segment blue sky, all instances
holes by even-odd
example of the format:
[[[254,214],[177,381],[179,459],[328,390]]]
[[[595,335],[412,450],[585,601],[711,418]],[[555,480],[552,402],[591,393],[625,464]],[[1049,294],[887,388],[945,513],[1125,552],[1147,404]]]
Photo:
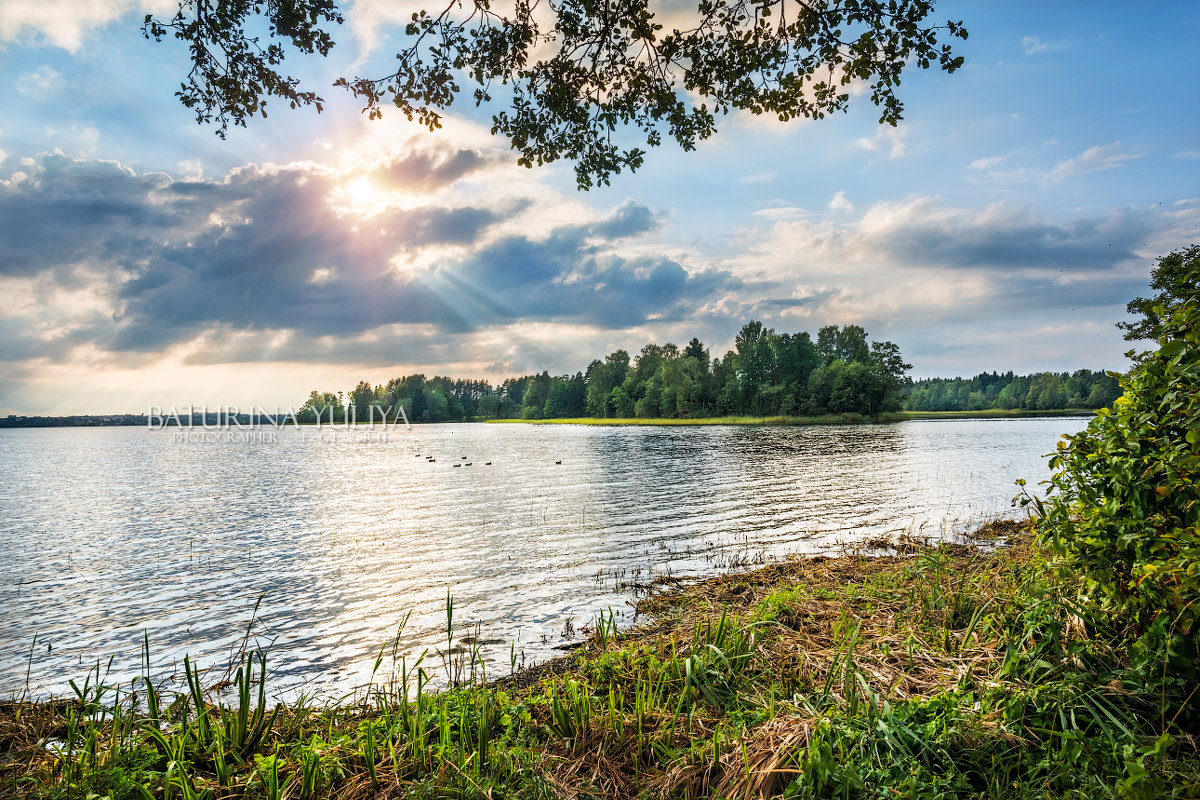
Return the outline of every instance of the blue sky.
[[[188,66],[182,48],[143,39],[140,18],[172,8],[159,0],[9,0],[0,11],[0,414],[139,411],[149,404],[295,404],[314,388],[337,389],[412,372],[498,379],[534,371],[573,372],[616,348],[701,337],[716,354],[726,350],[741,323],[753,317],[782,332],[853,323],[899,344],[919,375],[968,375],[983,370],[1124,369],[1126,344],[1113,326],[1130,297],[1144,293],[1154,258],[1200,238],[1200,92],[1195,81],[1200,14],[1193,2],[1156,4],[983,2],[938,3],[934,17],[963,19],[972,35],[957,50],[968,60],[959,73],[909,72],[901,90],[906,120],[897,128],[880,127],[865,96],[844,116],[785,124],[739,115],[724,120],[716,137],[688,154],[669,144],[651,152],[644,169],[588,193],[576,192],[570,164],[521,169],[505,142],[488,135],[489,110],[457,109],[435,135],[392,115],[370,124],[338,89],[328,88],[326,113],[280,110],[221,141],[172,97]],[[290,65],[315,86],[387,64],[411,4],[362,0],[349,5],[333,56]]]

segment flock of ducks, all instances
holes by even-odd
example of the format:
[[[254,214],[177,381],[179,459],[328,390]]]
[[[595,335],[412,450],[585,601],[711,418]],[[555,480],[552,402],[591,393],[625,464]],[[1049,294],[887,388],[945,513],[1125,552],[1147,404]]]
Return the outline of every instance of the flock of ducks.
[[[469,467],[473,465],[473,462],[467,461],[467,456],[463,455],[461,458],[460,462],[452,464],[451,466],[456,468],[461,467]],[[437,459],[433,456],[425,456],[427,463],[436,463]],[[555,465],[562,465],[562,460],[556,460]],[[483,465],[488,466],[492,465],[492,461],[487,461]],[[415,457],[422,457],[420,453],[417,453]]]

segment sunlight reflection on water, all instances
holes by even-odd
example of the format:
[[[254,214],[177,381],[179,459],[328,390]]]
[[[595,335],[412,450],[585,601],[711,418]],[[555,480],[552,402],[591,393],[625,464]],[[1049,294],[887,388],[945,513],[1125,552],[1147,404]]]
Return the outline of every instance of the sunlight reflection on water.
[[[61,693],[90,666],[113,656],[113,678],[137,673],[143,634],[148,632],[156,674],[172,674],[187,653],[203,665],[221,665],[241,639],[260,595],[256,641],[267,649],[273,689],[335,695],[366,683],[377,654],[409,610],[413,615],[399,642],[409,654],[444,643],[446,590],[455,596],[456,639],[479,621],[491,673],[509,671],[509,642],[530,662],[552,655],[568,618],[580,627],[609,606],[630,618],[630,583],[649,583],[656,575],[696,575],[743,562],[824,549],[871,534],[911,531],[936,536],[1010,510],[1016,477],[1035,483],[1047,476],[1044,458],[1060,436],[1085,426],[1081,418],[916,421],[892,425],[793,427],[625,427],[490,425],[434,425],[390,432],[386,442],[333,442],[284,430],[275,444],[172,444],[172,433],[130,428],[0,430],[0,696],[29,689],[36,694]]]

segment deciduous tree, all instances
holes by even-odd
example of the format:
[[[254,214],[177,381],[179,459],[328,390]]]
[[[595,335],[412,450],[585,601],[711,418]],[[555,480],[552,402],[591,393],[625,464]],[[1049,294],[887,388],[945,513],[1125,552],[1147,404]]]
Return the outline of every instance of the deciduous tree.
[[[1158,346],[1120,380],[1124,393],[1110,409],[1101,409],[1082,433],[1064,437],[1050,465],[1055,471],[1045,504],[1024,496],[1023,501],[1036,503],[1041,516],[1036,526],[1043,541],[1055,552],[1059,566],[1068,574],[1082,579],[1082,602],[1105,626],[1134,636],[1133,663],[1148,678],[1162,683],[1157,692],[1174,700],[1191,697],[1200,676],[1200,489],[1200,278],[1200,262],[1182,260],[1172,278],[1173,294],[1152,308]],[[1194,722],[1196,710],[1186,711]]]
[[[1182,250],[1174,251],[1158,259],[1158,263],[1151,273],[1151,288],[1158,292],[1150,298],[1138,297],[1126,304],[1128,313],[1138,316],[1133,322],[1118,322],[1117,327],[1125,331],[1124,338],[1131,341],[1147,339],[1157,339],[1161,334],[1163,322],[1163,310],[1176,308],[1184,298],[1198,296],[1197,277],[1200,273],[1200,245],[1193,245]]]

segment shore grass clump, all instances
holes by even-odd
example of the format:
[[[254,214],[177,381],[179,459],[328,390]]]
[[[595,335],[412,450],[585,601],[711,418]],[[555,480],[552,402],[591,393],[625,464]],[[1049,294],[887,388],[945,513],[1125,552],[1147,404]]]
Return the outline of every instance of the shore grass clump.
[[[1200,761],[1195,734],[1164,713],[1161,699],[1130,679],[1130,654],[1058,599],[1063,595],[1032,537],[1009,523],[987,534],[1008,537],[999,547],[922,547],[909,554],[796,558],[759,569],[685,584],[663,584],[638,605],[643,624],[621,634],[610,617],[595,622],[589,639],[570,656],[488,682],[482,665],[468,682],[435,694],[425,660],[397,659],[391,674],[354,699],[319,704],[306,697],[282,706],[268,703],[261,657],[248,654],[235,673],[236,696],[227,703],[203,689],[201,672],[188,664],[188,691],[167,698],[142,678],[123,690],[90,680],[74,699],[0,704],[0,793],[21,797],[179,800],[406,797],[537,798],[1200,797]]]

